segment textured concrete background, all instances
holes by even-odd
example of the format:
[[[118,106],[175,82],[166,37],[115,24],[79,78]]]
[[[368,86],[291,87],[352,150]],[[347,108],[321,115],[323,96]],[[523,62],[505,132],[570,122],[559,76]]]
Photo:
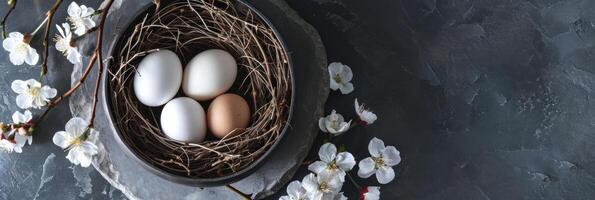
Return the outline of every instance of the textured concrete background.
[[[353,118],[353,99],[357,97],[375,110],[379,116],[377,123],[369,127],[354,129],[338,140],[360,160],[367,155],[366,142],[375,135],[401,150],[403,161],[397,168],[397,179],[382,189],[382,199],[591,199],[595,194],[595,134],[595,103],[593,97],[595,86],[594,46],[595,42],[595,0],[395,0],[372,3],[368,1],[308,0],[289,0],[289,5],[318,30],[326,47],[329,61],[339,61],[351,66],[354,72],[355,92],[346,96],[332,92],[326,107]],[[41,199],[109,199],[121,199],[120,195],[104,182],[97,173],[67,167],[63,152],[52,145],[48,136],[41,136],[25,154],[0,155],[0,199],[32,199],[38,191]],[[0,56],[2,102],[0,112],[3,120],[7,120],[15,107],[8,85],[14,77],[22,78],[31,76],[25,69],[7,64],[8,55],[2,50]],[[15,15],[13,19],[43,19],[29,13],[39,13],[47,7],[45,1],[33,1],[32,5],[18,7],[32,12]],[[48,131],[61,130],[69,115],[65,106],[52,114],[57,123],[47,126]],[[62,92],[68,85],[67,76],[51,71],[52,82]],[[345,189],[353,200],[356,194],[352,186],[346,185]],[[13,28],[28,27],[15,20],[9,25]],[[306,172],[303,168],[295,179],[301,179]],[[55,173],[43,175],[43,167]]]
[[[401,0],[372,3],[368,1],[304,0],[289,0],[290,5],[318,30],[327,49],[329,62],[340,61],[351,66],[354,71],[355,93],[345,96],[332,93],[327,104],[327,110],[335,108],[342,113],[351,113],[353,98],[357,97],[376,110],[379,116],[377,124],[349,132],[341,141],[361,159],[366,151],[366,144],[361,142],[377,136],[401,150],[403,161],[397,168],[397,180],[382,189],[384,199],[592,199],[595,194],[595,102],[593,98],[595,83],[594,45],[595,41],[595,0]]]

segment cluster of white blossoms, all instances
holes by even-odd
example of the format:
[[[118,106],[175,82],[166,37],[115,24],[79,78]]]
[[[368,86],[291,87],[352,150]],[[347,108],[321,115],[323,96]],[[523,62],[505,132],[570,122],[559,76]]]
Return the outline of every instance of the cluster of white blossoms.
[[[356,163],[356,161],[351,153],[347,152],[337,152],[336,146],[330,142],[322,145],[319,151],[320,160],[314,162],[307,167],[312,172],[304,177],[302,181],[294,181],[290,183],[287,189],[287,195],[280,198],[280,200],[330,200],[347,199],[341,191],[343,186],[346,181],[346,176],[350,176],[348,173],[352,170]],[[387,184],[393,180],[395,176],[393,167],[401,162],[400,153],[392,146],[385,147],[383,141],[377,138],[373,138],[370,142],[368,148],[370,152],[371,156],[360,161],[359,166],[358,174],[360,178],[368,178],[375,173],[379,184]],[[366,186],[361,188],[361,194],[360,199],[369,200],[378,200],[380,197],[380,187],[376,186]]]
[[[297,180],[290,183],[287,188],[287,195],[280,198],[280,200],[342,200],[347,198],[341,191],[344,183],[346,182],[346,176],[349,176],[349,180],[358,188],[359,186],[349,173],[357,163],[353,155],[348,152],[339,152],[334,144],[330,143],[325,143],[320,148],[318,153],[320,160],[314,162],[307,167],[312,173],[308,174],[301,182]],[[397,165],[401,162],[400,152],[393,146],[385,146],[383,141],[375,137],[370,142],[368,146],[370,156],[360,161],[358,165],[358,169],[357,173],[360,178],[368,178],[375,174],[379,184],[389,184],[395,177],[395,173],[393,167]],[[346,132],[351,128],[357,125],[372,125],[377,119],[377,115],[363,104],[360,104],[356,98],[354,104],[355,109],[358,119],[346,121],[344,117],[333,109],[330,114],[319,119],[319,127],[322,132],[330,134],[331,137],[338,136]],[[333,90],[340,90],[342,94],[348,94],[354,90],[354,86],[351,82],[353,76],[351,69],[346,65],[336,62],[329,64],[328,69],[330,77],[330,88]],[[360,195],[359,199],[366,200],[376,200],[380,199],[380,187],[376,186],[364,186],[360,188]]]
[[[57,96],[57,90],[41,83],[35,79],[27,80],[14,80],[11,85],[11,89],[17,94],[16,103],[19,108],[26,109],[24,113],[16,111],[13,115],[13,122],[9,124],[0,123],[0,151],[21,153],[25,144],[32,144],[34,128],[33,113],[28,109],[48,109],[53,106],[51,100]],[[56,50],[63,54],[71,64],[82,64],[82,56],[77,45],[77,40],[96,29],[96,15],[101,13],[90,7],[72,2],[67,9],[68,16],[65,20],[69,23],[56,24],[57,33],[54,37],[55,46]],[[83,119],[75,117],[69,120],[65,126],[65,130],[55,133],[53,143],[68,152],[66,158],[74,164],[86,167],[91,165],[92,157],[98,153],[98,148],[95,143],[98,132],[90,126],[88,122]],[[47,16],[40,26],[30,34],[25,34],[18,32],[11,32],[2,42],[3,48],[8,51],[11,63],[15,65],[21,65],[25,63],[29,65],[36,65],[39,60],[39,54],[30,44],[33,37],[48,21]],[[115,0],[109,11],[117,10],[121,5],[123,0]],[[100,5],[100,10],[104,10],[107,0]]]

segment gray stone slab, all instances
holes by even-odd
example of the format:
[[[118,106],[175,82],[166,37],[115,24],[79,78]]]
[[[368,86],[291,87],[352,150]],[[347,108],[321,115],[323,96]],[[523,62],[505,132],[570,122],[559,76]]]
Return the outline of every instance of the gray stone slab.
[[[255,173],[233,185],[246,194],[252,194],[254,198],[262,198],[272,194],[282,187],[291,178],[306,156],[317,133],[317,119],[322,113],[328,92],[328,78],[326,74],[326,54],[319,37],[316,31],[302,19],[282,1],[257,1],[254,5],[276,25],[280,33],[287,43],[295,68],[294,75],[296,79],[294,111],[289,131],[267,161]],[[133,160],[128,158],[114,140],[114,136],[105,116],[105,111],[98,111],[96,126],[101,133],[100,137],[101,147],[104,153],[97,157],[94,166],[107,181],[120,190],[130,199],[191,199],[211,197],[215,199],[229,199],[238,198],[234,194],[222,187],[200,189],[167,181],[150,173]],[[71,99],[71,106],[74,115],[85,115],[88,108],[90,90],[89,85]],[[129,16],[150,2],[144,1],[136,2],[126,1],[122,7],[129,12],[115,12],[109,19],[125,19],[132,20],[134,16]],[[130,22],[125,20],[117,20],[113,25],[114,29],[106,32],[118,32],[122,25]],[[81,69],[75,70],[74,74],[80,73]],[[105,39],[109,43],[111,35]]]

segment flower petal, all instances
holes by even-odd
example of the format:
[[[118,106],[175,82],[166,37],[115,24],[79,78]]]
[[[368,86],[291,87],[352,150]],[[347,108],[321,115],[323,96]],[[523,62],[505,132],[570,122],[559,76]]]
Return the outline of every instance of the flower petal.
[[[309,194],[318,190],[318,184],[317,177],[312,173],[311,173],[304,177],[304,178],[302,181],[302,186]]]
[[[78,117],[74,117],[67,122],[65,126],[65,130],[72,136],[70,137],[75,137],[75,138],[80,136],[84,133],[88,126],[88,123],[83,119]]]
[[[386,184],[390,182],[394,179],[395,175],[394,171],[391,167],[383,166],[378,169],[376,173],[376,177],[379,183],[382,184]]]
[[[32,103],[31,99],[27,96],[23,94],[21,94],[16,97],[16,103],[19,108],[23,109],[27,109],[32,107]]]
[[[380,194],[379,187],[375,187],[369,186],[368,188],[367,186],[367,191],[369,191],[364,194],[364,200],[379,200],[380,198]]]
[[[330,82],[330,89],[334,91],[338,90],[340,88],[340,84],[338,83],[331,77]]]
[[[30,65],[36,65],[39,59],[39,56],[36,50],[35,49],[28,46],[27,51],[27,55],[25,57],[25,62]]]
[[[344,171],[348,171],[352,169],[355,165],[356,163],[354,158],[352,154],[348,152],[342,152],[338,154],[337,153],[336,162],[337,166],[342,170]]]
[[[384,151],[385,147],[384,142],[381,140],[375,137],[370,141],[368,148],[369,151],[372,156],[377,157],[381,157],[381,153]]]
[[[356,113],[359,115],[361,114],[361,110],[362,110],[357,98],[355,98],[355,102],[354,105]]]
[[[73,147],[75,148],[70,149],[66,157],[70,162],[76,165],[79,165],[80,163],[80,157],[84,156],[78,149],[78,147]]]
[[[71,135],[64,131],[58,131],[60,132],[56,132],[52,139],[54,144],[64,149],[68,148],[70,144],[73,139],[73,137],[71,137]]]
[[[14,53],[10,53],[9,56],[11,63],[15,65],[22,65],[25,61],[25,55]]]
[[[295,199],[299,199],[303,197],[306,192],[304,188],[302,186],[300,182],[300,181],[297,181],[297,180],[290,183],[287,188],[287,194]]]
[[[328,70],[331,75],[335,75],[340,73],[342,71],[343,65],[342,63],[338,62],[332,62],[334,63],[330,63],[328,67]]]
[[[22,146],[16,145],[15,144],[13,151],[14,149],[14,152],[18,153],[22,153]]]
[[[375,163],[371,157],[369,157],[360,161],[358,165],[359,169],[358,172],[358,176],[362,178],[368,178],[374,174],[375,172]]]
[[[344,180],[344,173],[339,174],[329,173],[322,173],[318,175],[318,182],[320,183],[325,182],[332,190],[336,191],[340,191],[341,188]]]
[[[388,146],[384,151],[383,153],[382,153],[385,164],[391,167],[397,165],[401,162],[400,152],[393,146]]]
[[[26,116],[22,113],[18,112],[20,111],[15,111],[12,116],[12,119],[13,123],[18,124],[25,123],[26,121]]]
[[[15,141],[17,146],[21,146],[21,147],[25,145],[27,141],[27,136],[22,135],[17,133],[15,136]]]
[[[364,110],[360,116],[362,120],[366,122],[367,125],[370,125],[374,123],[377,119],[377,115],[372,112],[366,110],[365,112]]]
[[[339,90],[340,88],[341,93],[344,94],[348,94],[354,91],[354,87],[352,83],[343,83],[345,84],[341,84]]]
[[[29,88],[26,82],[21,80],[14,80],[11,84],[11,88],[15,93],[20,94],[27,92]]]
[[[350,67],[346,65],[343,65],[340,72],[340,76],[341,76],[345,84],[346,83],[352,81],[353,75],[352,71]]]
[[[73,64],[79,63],[82,62],[82,55],[74,48],[70,48],[68,51],[67,55],[67,59]]]
[[[320,161],[315,161],[315,162],[309,165],[308,168],[311,171],[318,174],[325,170],[327,167],[327,163]]]
[[[327,133],[328,131],[325,126],[326,122],[325,124],[326,118],[322,117],[324,118],[320,118],[319,121],[319,127],[321,131]]]
[[[81,151],[82,151],[86,154],[92,156],[97,154],[98,152],[98,147],[93,143],[89,141],[85,141],[81,143],[80,146]]]
[[[59,33],[62,38],[65,38],[66,36],[63,29],[57,24],[55,25]]]
[[[328,163],[334,160],[336,156],[337,150],[335,145],[331,143],[327,143],[323,145],[322,145],[320,149],[319,150],[319,156],[321,160],[327,163]]]
[[[69,16],[80,16],[81,14],[81,9],[76,2],[73,1],[69,6],[67,12]]]
[[[9,38],[13,39],[14,41],[19,42],[23,41],[24,37],[24,35],[22,33],[18,32],[12,32],[10,33],[9,34]]]
[[[3,40],[3,47],[5,50],[10,52],[14,50],[16,46],[18,41],[16,41],[12,38],[7,38]]]
[[[57,90],[52,88],[48,86],[43,86],[40,91],[42,96],[45,98],[49,99],[54,98],[57,94]]]

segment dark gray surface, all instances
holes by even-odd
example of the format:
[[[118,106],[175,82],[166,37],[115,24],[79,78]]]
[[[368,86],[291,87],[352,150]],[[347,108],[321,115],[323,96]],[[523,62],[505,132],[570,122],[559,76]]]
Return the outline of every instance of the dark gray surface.
[[[400,149],[404,160],[397,168],[397,180],[381,189],[383,199],[592,199],[595,195],[595,102],[593,98],[595,84],[594,41],[595,0],[518,0],[400,0],[372,3],[368,1],[304,0],[290,0],[290,5],[318,30],[327,49],[330,62],[340,61],[351,66],[354,72],[355,92],[347,96],[332,93],[327,104],[327,111],[335,107],[339,113],[352,113],[353,98],[357,97],[376,110],[380,120],[372,126],[351,131],[341,139],[359,160],[366,155],[366,142],[375,135]]]
[[[595,87],[593,46],[595,42],[595,29],[592,24],[595,19],[595,2],[590,0],[475,0],[399,0],[382,2],[322,0],[289,0],[290,5],[320,32],[330,62],[340,61],[351,66],[354,72],[355,93],[347,95],[332,92],[326,110],[334,109],[349,117],[353,117],[353,99],[357,97],[375,110],[379,117],[378,122],[370,127],[353,129],[337,141],[346,144],[358,160],[366,157],[366,142],[375,135],[400,149],[404,160],[397,168],[397,177],[395,181],[381,189],[383,199],[591,199],[595,194],[595,140],[593,131],[595,124],[595,103],[592,97]],[[0,177],[11,180],[0,183],[0,199],[31,199],[40,184],[42,164],[51,151],[56,155],[54,179],[41,188],[40,199],[66,199],[80,192],[62,152],[49,142],[50,135],[43,135],[23,154],[1,155]],[[13,77],[24,78],[38,73],[8,64],[7,54],[2,50],[0,56],[2,72],[0,89],[6,92]],[[105,199],[109,196],[101,192],[108,187],[95,172],[91,172],[93,194],[84,198]],[[58,121],[48,126],[44,132],[53,132],[62,128],[68,117],[67,107],[60,107],[51,118]],[[13,96],[3,93],[2,118],[6,120],[16,108]],[[68,85],[65,75],[57,75],[55,68],[50,75],[52,83],[62,92]],[[26,9],[38,14],[47,7],[34,4]],[[352,199],[356,199],[356,192],[347,184],[344,188]],[[10,29],[33,26],[13,21]],[[303,168],[295,179],[301,179],[306,172]],[[64,18],[64,10],[58,14]]]

